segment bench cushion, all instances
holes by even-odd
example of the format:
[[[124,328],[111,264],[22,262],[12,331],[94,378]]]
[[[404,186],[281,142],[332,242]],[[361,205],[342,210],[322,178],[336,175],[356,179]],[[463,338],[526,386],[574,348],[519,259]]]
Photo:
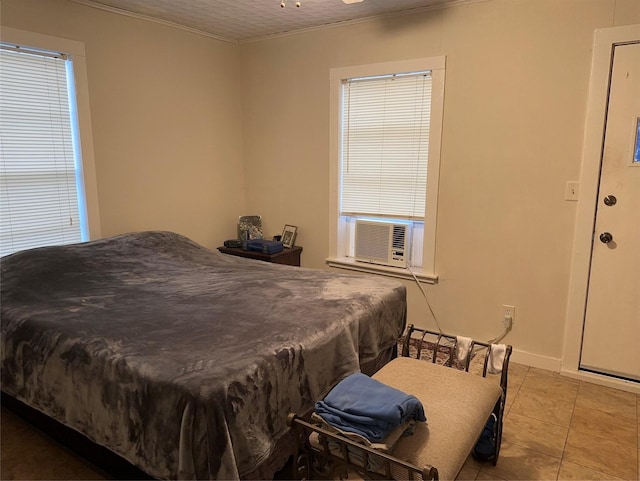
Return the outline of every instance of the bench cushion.
[[[399,357],[386,365],[373,376],[377,380],[417,397],[423,404],[428,423],[417,423],[413,435],[401,438],[393,451],[393,456],[419,466],[432,465],[438,469],[440,480],[454,480],[480,435],[496,403],[502,394],[502,390],[495,379],[486,378],[455,369],[412,358]]]

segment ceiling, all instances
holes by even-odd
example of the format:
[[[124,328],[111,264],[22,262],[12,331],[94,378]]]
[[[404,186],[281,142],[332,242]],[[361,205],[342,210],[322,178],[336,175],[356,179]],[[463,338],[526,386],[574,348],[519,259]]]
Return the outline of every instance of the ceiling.
[[[286,5],[283,9],[279,0],[72,0],[78,3],[122,14],[140,17],[183,28],[223,40],[240,43],[312,28],[317,28],[342,22],[357,21],[374,17],[414,13],[418,10],[438,8],[446,4],[459,3],[466,3],[474,0],[364,0],[358,3],[347,3],[342,0],[300,0],[300,7],[296,7],[296,0],[285,0]]]

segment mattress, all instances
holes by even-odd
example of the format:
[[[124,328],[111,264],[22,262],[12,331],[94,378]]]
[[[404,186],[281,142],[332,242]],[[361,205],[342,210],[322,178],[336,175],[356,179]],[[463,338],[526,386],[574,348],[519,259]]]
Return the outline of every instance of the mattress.
[[[78,431],[159,479],[235,479],[249,477],[274,454],[277,446],[288,433],[286,417],[289,412],[304,412],[337,381],[392,348],[405,327],[406,291],[401,283],[385,278],[279,265],[224,255],[205,248],[179,234],[155,231],[127,234],[81,244],[33,249],[1,258],[2,279],[1,332],[2,391]]]

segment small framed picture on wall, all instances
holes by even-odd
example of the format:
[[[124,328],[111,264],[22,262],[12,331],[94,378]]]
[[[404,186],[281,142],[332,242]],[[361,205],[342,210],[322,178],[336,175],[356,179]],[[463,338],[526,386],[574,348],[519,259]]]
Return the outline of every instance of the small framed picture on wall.
[[[284,247],[290,248],[294,246],[297,229],[296,226],[289,225],[285,225],[284,228],[281,239]]]

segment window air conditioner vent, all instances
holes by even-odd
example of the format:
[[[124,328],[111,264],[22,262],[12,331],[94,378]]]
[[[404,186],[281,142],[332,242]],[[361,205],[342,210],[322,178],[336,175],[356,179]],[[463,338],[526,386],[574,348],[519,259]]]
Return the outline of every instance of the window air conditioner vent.
[[[406,226],[402,225],[393,225],[392,236],[392,247],[395,249],[403,249],[403,251],[405,247],[406,235]]]
[[[355,258],[357,261],[377,264],[389,266],[404,267],[409,260],[410,248],[409,244],[411,224],[357,220],[355,234]]]

